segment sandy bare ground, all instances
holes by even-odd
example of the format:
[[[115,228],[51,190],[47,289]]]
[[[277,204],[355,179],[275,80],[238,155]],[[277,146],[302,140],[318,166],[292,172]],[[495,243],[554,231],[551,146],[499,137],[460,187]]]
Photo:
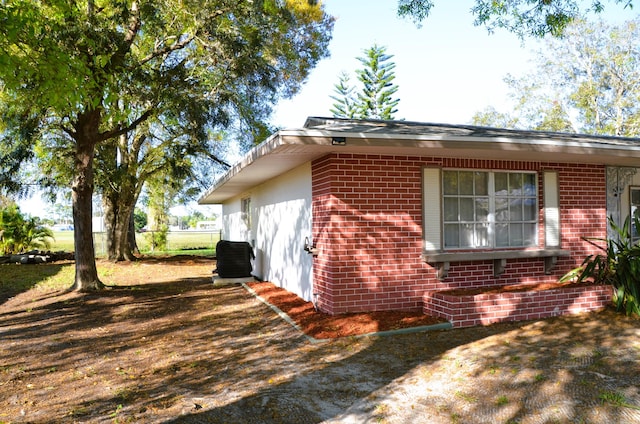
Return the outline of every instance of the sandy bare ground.
[[[100,295],[63,294],[59,292],[24,292],[1,303],[0,311],[0,422],[13,423],[372,423],[640,423],[640,320],[608,312],[532,322],[381,337],[345,338],[313,344],[242,287],[213,288],[210,263],[184,263],[153,263],[132,265],[130,284]]]

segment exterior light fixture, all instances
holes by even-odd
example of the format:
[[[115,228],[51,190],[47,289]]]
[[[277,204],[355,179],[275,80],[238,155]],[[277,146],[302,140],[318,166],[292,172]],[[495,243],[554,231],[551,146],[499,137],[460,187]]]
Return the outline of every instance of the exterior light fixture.
[[[331,144],[334,145],[343,146],[347,144],[346,142],[346,138],[344,137],[332,137]]]

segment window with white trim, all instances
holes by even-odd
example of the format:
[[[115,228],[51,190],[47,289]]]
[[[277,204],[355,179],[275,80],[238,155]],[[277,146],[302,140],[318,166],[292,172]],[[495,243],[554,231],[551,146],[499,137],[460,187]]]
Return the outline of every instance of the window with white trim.
[[[245,223],[247,230],[251,229],[251,197],[241,198],[241,217],[243,222]]]
[[[537,173],[531,172],[463,170],[447,169],[442,171],[442,239],[445,249],[503,248],[536,246],[538,230]]]
[[[637,243],[640,239],[640,229],[636,227],[635,222],[635,218],[640,218],[640,187],[634,186],[629,187],[630,205],[630,219],[629,217],[630,225],[630,229],[632,241],[633,243]]]

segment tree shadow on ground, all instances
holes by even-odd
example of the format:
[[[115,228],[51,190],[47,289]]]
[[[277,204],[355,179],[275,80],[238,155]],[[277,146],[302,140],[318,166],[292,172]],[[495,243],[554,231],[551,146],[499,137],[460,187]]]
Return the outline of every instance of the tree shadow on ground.
[[[237,422],[250,423],[385,422],[640,422],[638,411],[606,400],[623,398],[630,405],[640,405],[639,322],[609,312],[526,323],[380,337],[346,338],[314,345],[241,287],[214,288],[209,278],[176,278],[164,283],[139,284],[95,294],[62,293],[11,308],[0,308],[0,398],[5,400],[0,420],[40,423],[125,421],[162,423]]]
[[[365,342],[352,340],[337,341],[306,352],[297,359],[302,366],[284,379],[271,378],[271,383],[258,386],[253,394],[239,398],[217,399],[222,404],[204,411],[192,411],[169,422],[173,423],[221,422],[289,423],[350,422],[457,422],[474,423],[499,422],[640,422],[640,408],[638,353],[640,345],[622,346],[617,343],[639,334],[637,321],[623,319],[622,327],[616,315],[590,315],[519,324],[504,324],[488,327],[372,338]],[[615,397],[619,401],[608,401],[606,396]],[[331,358],[342,353],[340,360]]]
[[[43,264],[30,264],[26,265],[18,264],[0,264],[0,305],[4,303],[9,299],[19,294],[27,291],[31,289],[48,278],[58,274],[65,266],[71,266],[67,263],[47,263]]]

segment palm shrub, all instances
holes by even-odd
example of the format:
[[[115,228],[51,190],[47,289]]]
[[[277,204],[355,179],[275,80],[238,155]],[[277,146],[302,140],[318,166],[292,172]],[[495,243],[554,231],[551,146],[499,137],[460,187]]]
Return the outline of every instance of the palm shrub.
[[[579,282],[592,281],[597,284],[610,284],[613,288],[613,303],[618,311],[623,311],[628,315],[635,314],[640,316],[640,246],[634,243],[631,231],[631,221],[628,217],[620,228],[610,216],[609,223],[617,237],[603,239],[599,238],[582,238],[601,250],[603,254],[590,255],[583,261],[582,265],[563,276],[560,281],[564,282],[575,280]],[[637,216],[633,216],[633,225],[636,230],[640,229],[640,222]]]
[[[4,254],[22,253],[32,248],[49,248],[53,239],[53,234],[50,229],[39,224],[36,218],[32,217],[25,218],[15,204],[0,210],[0,251]]]

